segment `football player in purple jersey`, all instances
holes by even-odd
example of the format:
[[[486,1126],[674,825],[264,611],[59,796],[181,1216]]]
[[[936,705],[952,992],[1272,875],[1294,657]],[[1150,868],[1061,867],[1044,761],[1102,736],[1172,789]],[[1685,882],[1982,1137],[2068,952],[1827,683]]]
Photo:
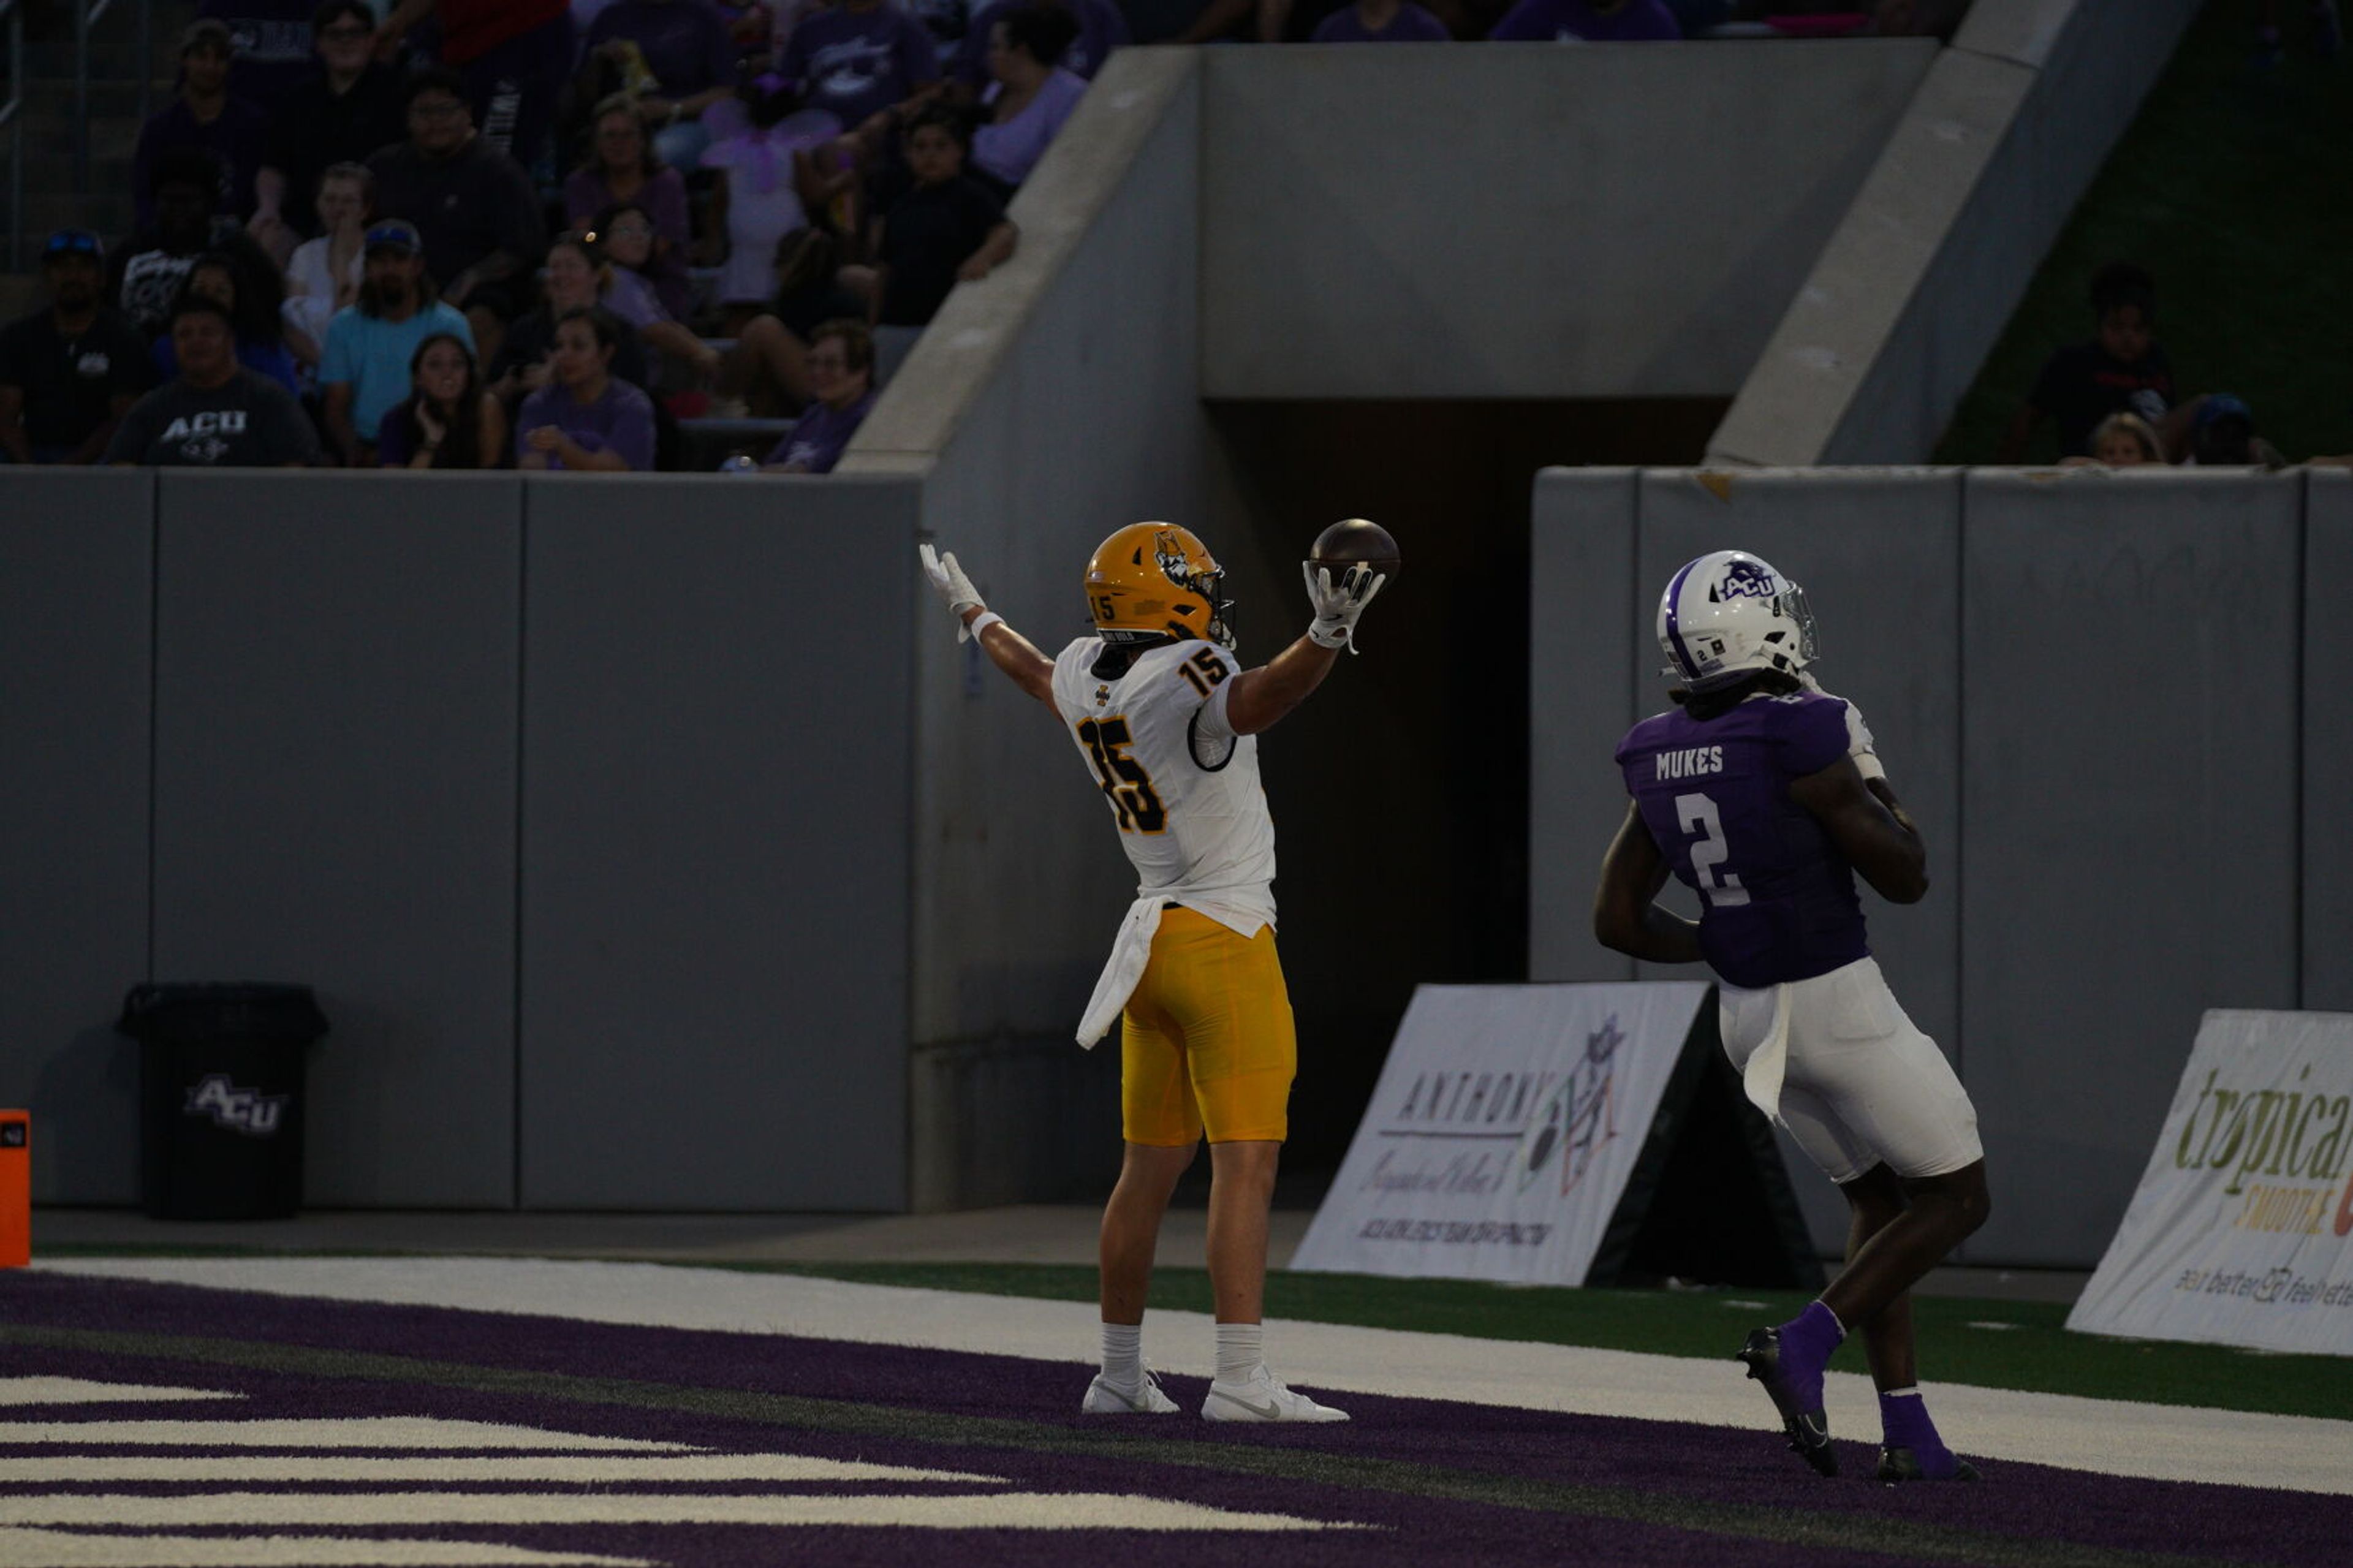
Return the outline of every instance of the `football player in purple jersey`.
[[[1813,682],[1814,626],[1799,586],[1754,555],[1719,551],[1684,564],[1666,588],[1656,620],[1678,708],[1638,723],[1615,753],[1633,801],[1604,862],[1594,915],[1601,942],[1648,963],[1706,963],[1718,976],[1721,1038],[1751,1100],[1788,1131],[1844,1194],[1852,1212],[1845,1266],[1817,1300],[1789,1322],[1752,1331],[1738,1355],[1773,1400],[1797,1452],[1820,1474],[1837,1473],[1821,1398],[1825,1364],[1850,1331],[1860,1331],[1879,1396],[1883,1432],[1879,1479],[1976,1479],[1976,1470],[1945,1446],[1917,1389],[1909,1288],[1984,1221],[1989,1206],[1973,1105],[1944,1057],[1896,1004],[1870,953],[1854,873],[1894,903],[1917,902],[1927,891],[1925,849],[1915,826],[1893,794],[1856,709]],[[1670,874],[1701,895],[1702,917],[1694,923],[1654,902]]]

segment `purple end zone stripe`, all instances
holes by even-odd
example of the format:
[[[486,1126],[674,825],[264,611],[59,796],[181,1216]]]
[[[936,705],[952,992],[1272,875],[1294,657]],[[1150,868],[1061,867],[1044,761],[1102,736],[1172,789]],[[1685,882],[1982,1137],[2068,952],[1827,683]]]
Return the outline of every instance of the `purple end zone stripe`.
[[[1686,580],[1702,557],[1688,563],[1677,573],[1668,587],[1665,599],[1667,634],[1672,642],[1675,658],[1686,679],[1696,679],[1695,667],[1679,627],[1679,605],[1680,594]]]
[[[0,1281],[0,1318],[6,1323],[311,1347],[414,1359],[418,1379],[280,1370],[94,1348],[5,1345],[11,1369],[243,1392],[237,1416],[425,1415],[681,1442],[729,1451],[776,1449],[998,1476],[1027,1490],[1145,1493],[1226,1508],[1378,1523],[1384,1531],[1277,1538],[1280,1560],[1332,1568],[1411,1568],[1443,1557],[1510,1568],[1545,1568],[1567,1559],[1677,1566],[1732,1549],[1747,1568],[1928,1563],[1915,1552],[1826,1550],[1764,1538],[1694,1540],[1670,1522],[1680,1507],[1799,1510],[1826,1525],[1890,1520],[2106,1550],[2253,1563],[2333,1562],[2343,1555],[2345,1498],[2107,1477],[2004,1460],[1994,1432],[1952,1433],[1989,1473],[1984,1486],[1881,1489],[1865,1479],[1876,1457],[1869,1431],[1841,1433],[1847,1481],[1823,1484],[1788,1456],[1778,1434],[1352,1394],[1332,1396],[1356,1418],[1341,1427],[1217,1429],[1187,1416],[1204,1393],[1199,1378],[1166,1380],[1188,1415],[1141,1426],[1089,1426],[1074,1410],[1091,1368],[1076,1358],[1066,1365],[962,1352],[305,1299],[35,1274]],[[1567,1481],[1660,1499],[1663,1517],[1650,1521],[1522,1510],[1351,1483],[1350,1461],[1404,1462],[1439,1476]],[[564,1398],[529,1387],[532,1373],[636,1380],[754,1400],[771,1394],[836,1402],[862,1416],[851,1425],[776,1423],[714,1405],[617,1405]],[[957,1442],[936,1426],[889,1430],[893,1407],[934,1422],[962,1415],[1029,1423],[1084,1436],[1081,1451]],[[836,1560],[862,1568],[909,1568],[938,1561],[947,1542],[926,1532],[843,1532],[867,1553]],[[1257,1475],[1219,1465],[1217,1450],[1238,1447],[1313,1450],[1334,1460],[1324,1475]],[[1198,1568],[1205,1542],[1124,1540],[1124,1568]],[[674,1551],[682,1526],[649,1529],[639,1554],[734,1567],[731,1559]],[[437,1370],[465,1365],[516,1374],[514,1387],[452,1386]],[[1126,1447],[1132,1436],[1203,1454],[1204,1465],[1169,1463]],[[963,1559],[977,1568],[1024,1550],[1011,1534]],[[184,1404],[141,1410],[167,1419],[217,1418],[230,1412]],[[1726,1357],[1727,1396],[1753,1395]],[[722,1482],[700,1490],[765,1489]],[[0,1496],[30,1487],[0,1479]],[[49,1417],[89,1420],[97,1409]]]

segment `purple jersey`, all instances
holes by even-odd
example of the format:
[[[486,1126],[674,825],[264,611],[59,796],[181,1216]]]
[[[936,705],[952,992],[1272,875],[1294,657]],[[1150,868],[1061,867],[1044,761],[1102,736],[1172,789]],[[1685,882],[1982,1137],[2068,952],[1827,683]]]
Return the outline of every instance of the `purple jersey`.
[[[1627,785],[1674,877],[1703,897],[1699,940],[1704,960],[1728,984],[1751,989],[1821,975],[1869,954],[1865,928],[1851,867],[1811,814],[1789,797],[1788,783],[1827,768],[1850,751],[1845,701],[1804,690],[1784,697],[1746,700],[1710,720],[1697,720],[1678,710],[1647,719],[1629,732],[1615,753]]]

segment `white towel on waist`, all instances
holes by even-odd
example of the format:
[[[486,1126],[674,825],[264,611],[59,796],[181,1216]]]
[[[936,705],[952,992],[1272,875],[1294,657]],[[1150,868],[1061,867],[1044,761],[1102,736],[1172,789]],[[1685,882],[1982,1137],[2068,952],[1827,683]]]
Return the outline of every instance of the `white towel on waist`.
[[[1124,916],[1106,963],[1080,1023],[1076,1037],[1082,1047],[1092,1050],[1118,1019],[1148,964],[1165,900],[1161,894],[1138,898]]]
[[[1773,1023],[1767,1038],[1748,1057],[1742,1072],[1744,1090],[1750,1101],[1768,1119],[1778,1121],[1778,1106],[1784,1081],[1792,1004],[1792,987],[1785,982],[1774,986]]]

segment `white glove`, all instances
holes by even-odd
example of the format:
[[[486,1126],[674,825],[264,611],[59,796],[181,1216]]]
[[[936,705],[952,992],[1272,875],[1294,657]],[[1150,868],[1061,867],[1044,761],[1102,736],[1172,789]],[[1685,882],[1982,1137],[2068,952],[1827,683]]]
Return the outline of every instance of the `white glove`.
[[[970,634],[961,619],[967,608],[985,607],[985,604],[953,553],[938,554],[928,542],[918,545],[921,563],[927,581],[958,619],[958,642],[964,642]]]
[[[1886,771],[1875,753],[1875,741],[1852,700],[1841,698],[1837,700],[1845,703],[1845,719],[1850,744],[1849,753],[1865,780],[1886,778]],[[1819,695],[1834,696],[1823,689],[1810,671],[1801,671],[1799,678],[1802,686]]]
[[[1303,574],[1308,596],[1316,614],[1306,636],[1319,647],[1335,649],[1344,647],[1356,653],[1352,631],[1359,616],[1386,583],[1386,574],[1375,574],[1368,566],[1351,566],[1335,584],[1330,568],[1303,562]]]

